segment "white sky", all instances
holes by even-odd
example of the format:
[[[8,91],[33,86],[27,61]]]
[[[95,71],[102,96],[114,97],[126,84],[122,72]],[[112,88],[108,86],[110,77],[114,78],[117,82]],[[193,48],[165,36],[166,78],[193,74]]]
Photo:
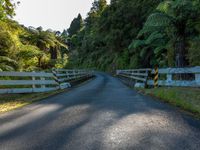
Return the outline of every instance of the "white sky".
[[[82,17],[85,18],[91,7],[94,0],[13,0],[16,1],[20,1],[20,5],[18,6],[17,7],[16,12],[16,16],[13,18],[16,20],[21,24],[23,24],[26,26],[30,26],[37,27],[42,26],[44,30],[45,29],[49,29],[50,28],[54,30],[58,30],[62,31],[63,29],[67,29],[70,25],[70,24],[73,19],[73,18],[77,17],[78,13],[81,13]],[[106,0],[109,1],[111,0]]]

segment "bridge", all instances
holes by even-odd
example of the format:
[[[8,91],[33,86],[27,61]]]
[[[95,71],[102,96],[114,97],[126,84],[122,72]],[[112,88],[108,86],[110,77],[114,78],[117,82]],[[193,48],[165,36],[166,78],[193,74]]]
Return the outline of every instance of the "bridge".
[[[154,150],[158,149],[185,150],[199,149],[200,143],[200,122],[189,115],[167,104],[161,102],[151,97],[142,95],[123,84],[119,79],[105,73],[97,72],[94,79],[70,90],[22,108],[0,115],[0,150],[38,150],[42,149],[55,150],[59,149],[76,150],[97,150],[99,149],[112,150],[120,149],[118,150],[150,149]],[[36,84],[35,80],[29,84]],[[63,75],[60,72],[60,77]]]

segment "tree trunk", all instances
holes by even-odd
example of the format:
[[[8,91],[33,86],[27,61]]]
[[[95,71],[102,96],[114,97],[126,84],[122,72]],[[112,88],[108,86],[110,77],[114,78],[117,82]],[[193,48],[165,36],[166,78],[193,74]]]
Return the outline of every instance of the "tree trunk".
[[[41,67],[42,57],[38,57],[38,67],[42,68]]]
[[[175,50],[176,56],[175,54],[176,58],[174,59],[176,59],[176,63],[175,64],[177,68],[181,68],[186,67],[187,63],[186,54],[186,43],[184,38],[182,38],[182,39],[178,41],[175,45]],[[179,74],[177,75],[176,76],[177,80],[184,80],[188,78],[188,75],[186,74]]]
[[[53,60],[57,59],[57,48],[55,46],[53,49],[52,47],[50,51],[51,55],[51,59]]]
[[[179,68],[184,67],[185,67],[187,63],[186,58],[186,53],[185,49],[186,45],[185,43],[185,39],[184,38],[182,39],[175,44],[175,51],[176,55],[174,56],[176,56],[175,61],[176,59],[175,66]]]

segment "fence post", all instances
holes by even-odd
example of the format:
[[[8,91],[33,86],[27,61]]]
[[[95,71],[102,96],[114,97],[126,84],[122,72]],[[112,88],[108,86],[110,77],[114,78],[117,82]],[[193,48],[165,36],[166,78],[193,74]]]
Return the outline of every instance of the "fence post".
[[[195,80],[198,86],[199,84],[200,86],[200,74],[197,74],[196,72],[195,76]]]
[[[151,71],[149,70],[147,70],[145,71],[147,75],[145,79],[145,88],[148,88],[148,82],[149,76]]]
[[[169,74],[167,74],[167,78],[166,82],[169,83],[172,81],[172,74],[167,73]]]
[[[45,77],[40,77],[41,82],[43,82],[45,79]],[[45,89],[47,87],[45,85],[41,85],[41,88]],[[44,71],[43,73],[45,73]]]
[[[120,74],[120,70],[116,70],[116,75],[119,75]]]
[[[54,69],[52,69],[52,71],[54,78],[55,81],[58,85],[59,90],[61,88],[60,85],[59,80],[57,76],[57,71]]]
[[[36,88],[35,84],[32,84],[32,89],[34,92],[35,87]],[[33,76],[32,75],[32,80],[35,81],[37,79]],[[32,72],[35,73],[35,71]]]
[[[158,67],[156,64],[155,69],[154,82],[154,88],[157,88],[158,86],[158,80],[159,76]]]
[[[73,70],[74,81],[76,78],[76,70]]]

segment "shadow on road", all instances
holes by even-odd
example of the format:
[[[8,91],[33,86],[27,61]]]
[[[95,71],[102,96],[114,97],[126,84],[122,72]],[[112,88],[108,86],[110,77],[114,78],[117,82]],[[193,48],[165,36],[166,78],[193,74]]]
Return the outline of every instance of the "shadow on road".
[[[90,149],[94,150],[103,149],[185,149],[197,149],[200,145],[200,125],[199,121],[193,119],[179,112],[174,108],[160,102],[152,100],[151,98],[140,95],[130,89],[124,85],[118,80],[103,73],[98,74],[96,79],[85,85],[67,93],[63,93],[18,111],[0,117],[1,124],[0,127],[0,146],[17,149],[74,149]]]

